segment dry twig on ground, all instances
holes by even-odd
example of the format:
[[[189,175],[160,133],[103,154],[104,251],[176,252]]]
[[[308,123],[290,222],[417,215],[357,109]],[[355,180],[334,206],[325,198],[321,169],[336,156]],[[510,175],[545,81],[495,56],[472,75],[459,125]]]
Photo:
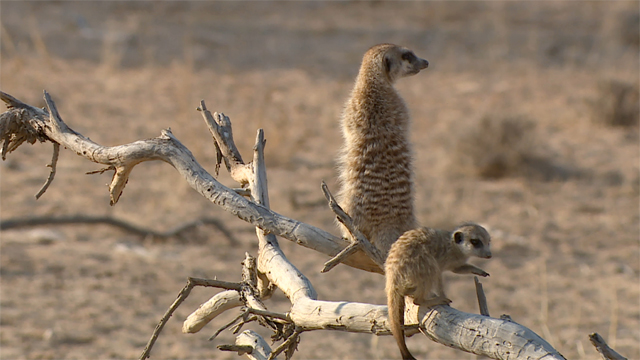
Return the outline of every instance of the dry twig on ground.
[[[166,231],[161,232],[151,229],[140,227],[129,222],[111,217],[99,216],[71,215],[72,216],[46,217],[31,217],[8,219],[0,221],[0,230],[6,230],[44,225],[90,224],[103,224],[113,226],[142,237],[151,236],[156,238],[163,239],[182,236],[185,232],[205,224],[212,225],[224,234],[230,245],[237,245],[238,241],[231,231],[227,229],[223,222],[215,218],[202,218],[181,224]]]

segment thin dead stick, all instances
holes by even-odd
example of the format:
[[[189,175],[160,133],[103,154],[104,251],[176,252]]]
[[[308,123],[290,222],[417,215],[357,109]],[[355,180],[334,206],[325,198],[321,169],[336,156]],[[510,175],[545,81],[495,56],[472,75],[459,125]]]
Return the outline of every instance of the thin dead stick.
[[[51,164],[48,165],[51,169],[50,173],[45,183],[36,195],[35,194],[36,200],[40,198],[48,188],[55,176],[56,172],[57,161],[59,156],[60,144],[54,141],[53,152],[52,157]],[[45,92],[45,98],[46,104],[49,110],[50,120],[52,122],[57,122],[57,120],[61,118],[59,113],[49,94]]]
[[[268,360],[272,360],[276,358],[281,352],[287,349],[294,343],[297,341],[299,336],[303,331],[300,327],[296,327],[292,335],[287,338],[282,344],[272,351],[270,355],[269,356]],[[290,357],[288,356],[285,358],[289,359]]]
[[[283,320],[284,322],[291,323],[292,321],[288,313],[280,313],[269,311],[259,309],[249,308],[248,307],[248,312],[251,313],[258,315],[269,317],[277,319]]]
[[[194,284],[192,285],[194,286],[213,287],[225,289],[229,290],[242,291],[242,284],[240,283],[223,281],[214,279],[207,279],[188,277],[188,281]]]
[[[191,291],[194,285],[189,280],[187,284],[182,290],[174,302],[165,313],[158,324],[157,324],[151,337],[139,359],[143,360],[147,359],[150,355],[151,350],[164,326],[173,313],[183,301],[184,301]]]
[[[259,321],[259,317],[255,315],[250,315],[252,316],[247,316],[246,318],[242,318],[242,320],[231,329],[232,334],[236,334],[239,333],[243,326],[248,323],[255,321]]]
[[[320,273],[325,273],[329,271],[342,262],[346,258],[360,249],[360,244],[357,242],[353,242],[332,258],[324,263],[324,266]]]
[[[208,340],[211,341],[217,337],[221,332],[232,326],[239,320],[244,317],[248,314],[248,310],[246,308],[245,310],[231,321],[224,325],[215,332]]]
[[[239,356],[240,355],[248,354],[252,354],[252,353],[254,349],[252,346],[246,345],[236,345],[226,344],[224,345],[218,345],[217,348],[222,351],[230,351],[237,352]]]
[[[353,242],[334,257],[325,263],[321,272],[324,273],[330,270],[359,249],[363,250],[367,256],[371,258],[381,269],[384,269],[384,264],[385,258],[378,249],[373,246],[366,238],[355,226],[352,219],[339,205],[329,190],[328,187],[324,181],[322,181],[322,189],[331,209],[337,217],[338,221],[345,225],[345,226],[352,236]]]
[[[285,360],[291,360],[294,354],[297,350],[298,346],[301,341],[301,337],[299,333],[294,340],[289,343],[287,347],[284,351],[285,355]]]
[[[54,141],[53,146],[53,152],[52,156],[51,163],[46,166],[51,168],[50,173],[46,181],[38,192],[35,196],[36,199],[38,199],[45,193],[49,186],[52,182],[55,176],[57,163],[59,156],[60,145]]]
[[[486,297],[484,293],[482,284],[479,280],[477,276],[474,276],[474,280],[475,284],[477,297],[479,305],[479,310],[481,315],[487,316],[491,316],[489,314],[487,302]]]
[[[171,306],[167,310],[154,330],[151,337],[139,359],[142,360],[149,358],[151,350],[164,326],[169,319],[182,302],[187,298],[194,286],[202,286],[224,288],[224,289],[240,291],[242,285],[238,283],[234,283],[223,281],[204,279],[189,277],[187,283]]]
[[[597,333],[593,333],[589,335],[590,341],[596,349],[601,355],[605,360],[626,360],[628,359],[618,353],[614,350],[610,348],[602,337]]]
[[[216,151],[216,155],[215,174],[216,178],[219,174],[219,172],[220,166],[223,160],[223,156],[219,145],[217,141],[214,141],[214,143]]]

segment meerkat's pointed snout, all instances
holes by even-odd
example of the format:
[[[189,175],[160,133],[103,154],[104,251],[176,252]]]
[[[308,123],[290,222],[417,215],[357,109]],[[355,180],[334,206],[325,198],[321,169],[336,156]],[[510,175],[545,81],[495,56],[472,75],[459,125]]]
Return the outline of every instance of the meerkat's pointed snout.
[[[422,70],[428,68],[429,64],[428,60],[424,59],[420,59],[421,61],[421,65],[420,69]]]

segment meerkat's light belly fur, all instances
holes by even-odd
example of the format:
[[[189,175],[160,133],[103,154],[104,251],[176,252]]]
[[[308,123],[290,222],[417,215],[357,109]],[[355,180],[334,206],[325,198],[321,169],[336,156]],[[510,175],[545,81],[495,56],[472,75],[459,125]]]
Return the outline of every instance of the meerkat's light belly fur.
[[[386,253],[393,242],[404,232],[416,226],[413,203],[412,159],[410,146],[407,140],[408,114],[406,108],[385,113],[397,119],[396,124],[383,124],[383,119],[377,119],[370,113],[358,113],[356,109],[346,109],[343,126],[346,146],[343,151],[340,164],[342,168],[341,175],[342,189],[338,197],[345,210],[354,220],[355,225],[373,243]]]

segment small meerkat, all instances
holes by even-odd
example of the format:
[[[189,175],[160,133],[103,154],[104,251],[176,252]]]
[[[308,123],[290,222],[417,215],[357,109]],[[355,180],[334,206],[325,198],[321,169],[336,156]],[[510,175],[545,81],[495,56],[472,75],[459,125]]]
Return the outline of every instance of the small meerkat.
[[[352,218],[356,227],[378,248],[386,255],[393,242],[404,232],[417,227],[414,211],[413,200],[412,157],[408,134],[410,119],[409,112],[402,98],[393,86],[398,79],[419,73],[428,66],[428,61],[417,57],[410,49],[391,44],[379,44],[369,49],[364,55],[355,85],[347,102],[341,120],[342,133],[345,143],[338,160],[341,188],[337,197],[342,207]],[[342,234],[348,238],[348,232],[341,226]]]
[[[472,256],[483,258],[491,258],[490,241],[490,235],[483,227],[472,223],[464,223],[452,231],[438,230],[424,227],[411,230],[406,232],[392,245],[385,263],[386,289],[390,327],[393,335],[400,349],[403,359],[415,359],[407,348],[404,335],[404,325],[405,295],[413,299],[414,304],[429,307],[452,302],[444,294],[442,279],[442,272],[447,270],[460,274],[475,274],[485,277],[489,275],[486,271],[465,262]]]

